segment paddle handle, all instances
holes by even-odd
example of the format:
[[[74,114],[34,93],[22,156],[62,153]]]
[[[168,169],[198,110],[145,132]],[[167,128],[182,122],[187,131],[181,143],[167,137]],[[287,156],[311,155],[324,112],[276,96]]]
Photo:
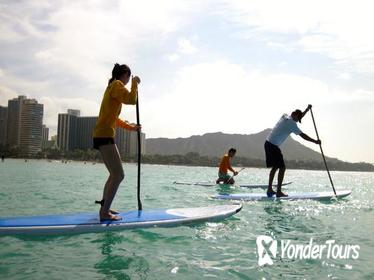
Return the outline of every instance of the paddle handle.
[[[137,177],[137,194],[138,210],[142,210],[142,204],[140,196],[140,189],[141,169],[141,132],[138,128],[137,133],[137,160],[138,164]],[[136,111],[137,125],[140,126],[139,107],[139,96],[137,96],[136,107]]]
[[[321,153],[325,166],[325,167],[327,171],[330,182],[335,195],[336,197],[336,192],[330,173],[327,164],[321,144],[319,144],[320,149]],[[317,137],[317,140],[320,140],[318,132],[315,121],[312,109],[311,107],[310,110],[314,126]]]

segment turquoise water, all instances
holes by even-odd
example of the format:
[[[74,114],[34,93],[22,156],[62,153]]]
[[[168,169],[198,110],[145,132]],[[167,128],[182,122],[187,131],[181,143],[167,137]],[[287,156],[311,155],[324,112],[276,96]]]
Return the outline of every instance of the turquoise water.
[[[313,201],[245,202],[242,212],[221,222],[171,228],[157,228],[104,233],[95,233],[46,237],[18,237],[10,236],[0,237],[0,279],[221,279],[374,279],[374,215],[374,173],[334,172],[332,174],[337,189],[352,189],[352,195],[340,201],[325,202]],[[28,162],[9,159],[0,164],[0,216],[38,215],[93,211],[99,210],[92,202],[101,198],[102,187],[107,175],[104,165],[79,162],[62,163],[32,160]],[[224,204],[229,202],[212,200],[210,196],[219,192],[253,192],[247,189],[188,186],[174,185],[173,181],[205,181],[216,177],[216,168],[145,165],[142,168],[142,199],[144,208],[163,208],[192,207]],[[295,243],[308,244],[311,237],[317,245],[332,239],[339,244],[354,244],[360,246],[358,259],[336,259],[298,260],[276,257],[273,265],[259,266],[256,239],[260,235],[268,235],[277,240],[290,240]],[[294,182],[284,191],[323,191],[330,190],[328,178],[324,171],[287,170],[286,181]],[[121,186],[113,206],[118,209],[136,209],[136,165],[124,164],[126,179]],[[266,183],[267,169],[245,169],[237,178],[238,183]]]

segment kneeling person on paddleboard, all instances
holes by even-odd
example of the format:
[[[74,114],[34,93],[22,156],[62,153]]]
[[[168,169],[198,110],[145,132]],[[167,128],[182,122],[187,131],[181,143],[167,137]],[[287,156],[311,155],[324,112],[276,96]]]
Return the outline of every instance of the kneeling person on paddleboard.
[[[101,221],[110,220],[119,220],[122,218],[117,216],[118,212],[110,209],[110,207],[120,184],[124,177],[124,173],[119,152],[114,140],[116,127],[120,127],[129,130],[137,131],[142,127],[129,123],[118,118],[121,111],[122,104],[136,104],[138,89],[138,85],[140,82],[140,78],[136,76],[132,78],[131,87],[129,92],[125,86],[129,81],[131,76],[131,69],[126,65],[115,64],[112,73],[112,77],[109,81],[102,100],[99,116],[97,120],[93,135],[93,148],[99,150],[103,161],[109,172],[109,176],[105,184],[102,200],[95,202],[101,205],[99,214]]]
[[[267,167],[271,167],[269,178],[269,183],[267,191],[267,196],[272,197],[275,193],[277,197],[288,196],[285,194],[281,191],[281,188],[286,168],[285,165],[282,153],[279,147],[288,137],[292,133],[300,136],[304,139],[310,142],[317,144],[321,144],[321,140],[315,140],[310,137],[301,131],[297,125],[297,121],[301,123],[301,120],[304,116],[312,107],[312,105],[308,105],[308,106],[304,112],[298,109],[292,112],[291,116],[284,114],[272,130],[268,136],[264,145],[266,157],[266,163]],[[279,169],[278,178],[277,193],[272,189],[272,185],[275,174],[278,168]]]
[[[222,182],[225,184],[234,184],[235,182],[233,178],[233,177],[228,174],[228,170],[230,170],[234,175],[232,176],[235,176],[239,173],[233,169],[230,162],[233,157],[234,157],[236,153],[236,149],[232,148],[230,148],[227,154],[224,155],[221,160],[219,167],[218,178],[216,181],[217,185],[218,184]]]

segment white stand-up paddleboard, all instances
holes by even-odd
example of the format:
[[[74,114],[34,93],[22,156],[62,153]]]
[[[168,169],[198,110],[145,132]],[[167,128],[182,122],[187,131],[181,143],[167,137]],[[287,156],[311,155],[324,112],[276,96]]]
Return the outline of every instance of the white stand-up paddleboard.
[[[197,186],[201,186],[210,187],[219,185],[214,182],[186,182],[180,181],[177,181],[173,182],[173,184],[180,185],[184,185]]]
[[[334,194],[332,191],[328,191],[324,192],[289,192],[287,197],[282,197],[278,198],[274,195],[273,197],[267,197],[266,193],[250,193],[228,194],[216,195],[212,197],[216,199],[237,200],[247,201],[258,200],[289,200],[310,199],[317,200],[330,199],[336,196]],[[342,190],[337,192],[337,198],[342,198],[347,196],[351,194],[351,190]]]
[[[176,181],[172,184],[183,185],[199,186],[210,187],[222,185],[229,186],[229,184],[217,184],[214,182],[190,182]],[[245,188],[262,188],[264,189],[268,187],[268,185],[266,184],[239,184],[238,186]],[[285,182],[287,183],[283,183],[282,186],[286,186],[287,185],[292,184],[292,182]],[[273,187],[277,187],[277,184],[274,184]]]
[[[57,215],[18,217],[0,218],[0,235],[23,234],[32,234],[36,235],[51,234],[79,233],[94,232],[102,232],[114,230],[154,227],[169,227],[182,225],[223,219],[239,212],[242,208],[242,204],[235,204],[231,205],[223,205],[204,207],[190,208],[160,209],[123,212],[119,214],[123,219],[119,221],[108,221],[100,222],[98,213],[82,213]]]
[[[247,185],[243,184],[239,184],[240,187],[247,188],[259,188],[266,189],[268,188],[268,184],[249,184]],[[282,186],[286,186],[292,184],[292,182],[285,182],[287,183],[282,183]],[[273,187],[277,187],[277,184],[273,184]]]

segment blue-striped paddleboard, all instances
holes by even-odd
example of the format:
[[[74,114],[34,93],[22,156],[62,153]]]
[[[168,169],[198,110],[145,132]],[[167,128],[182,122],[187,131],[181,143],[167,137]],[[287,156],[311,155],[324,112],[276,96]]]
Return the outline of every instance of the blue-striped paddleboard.
[[[251,201],[254,200],[299,200],[306,199],[319,200],[330,199],[336,197],[332,191],[327,191],[325,192],[289,192],[287,197],[281,197],[277,198],[275,195],[272,197],[267,197],[266,193],[249,193],[227,194],[216,195],[212,197],[216,199],[233,200]],[[336,191],[337,195],[336,198],[342,198],[347,196],[351,194],[351,190],[342,190],[340,191]]]
[[[127,229],[155,227],[169,227],[219,220],[226,218],[239,212],[242,208],[242,204],[234,204],[230,205],[221,205],[204,207],[190,208],[162,209],[155,209],[138,211],[136,210],[119,213],[123,220],[117,221],[108,221],[100,222],[98,213],[82,213],[55,215],[18,217],[0,218],[0,235],[7,235],[20,234],[27,235],[31,234],[35,235],[54,234],[79,233],[94,232],[102,232]]]

